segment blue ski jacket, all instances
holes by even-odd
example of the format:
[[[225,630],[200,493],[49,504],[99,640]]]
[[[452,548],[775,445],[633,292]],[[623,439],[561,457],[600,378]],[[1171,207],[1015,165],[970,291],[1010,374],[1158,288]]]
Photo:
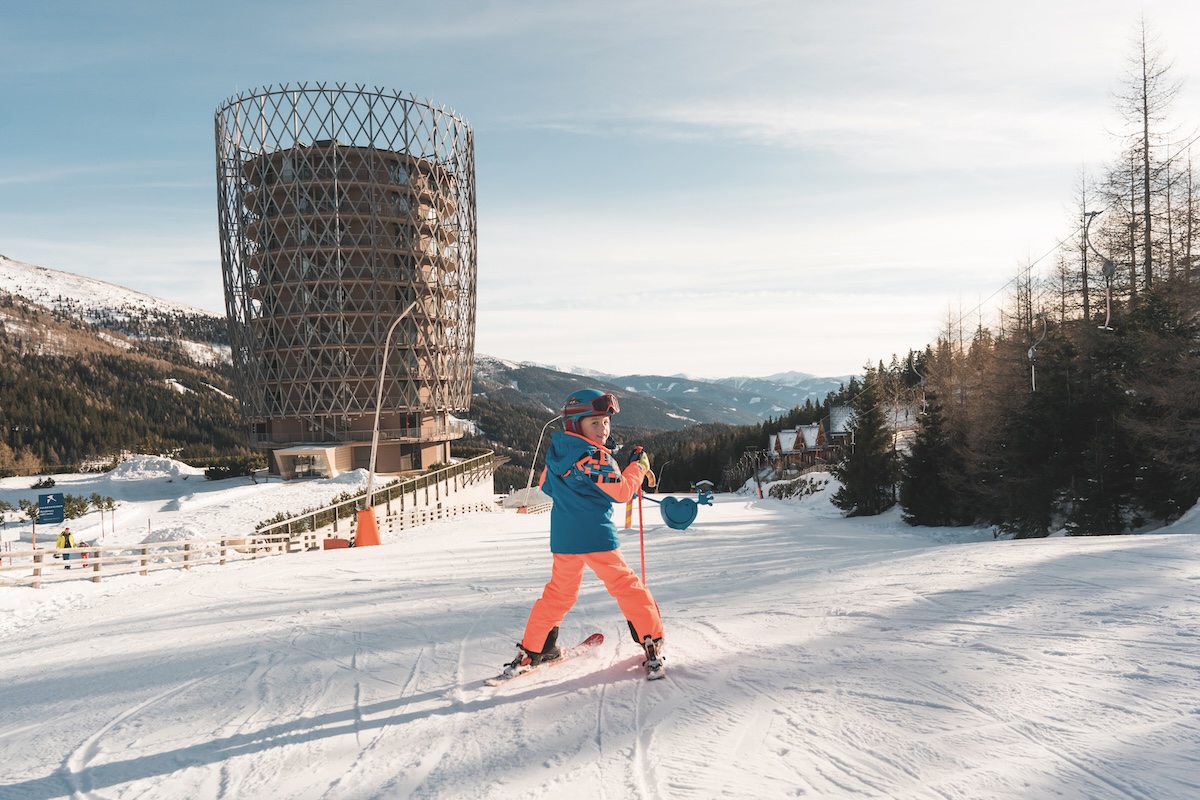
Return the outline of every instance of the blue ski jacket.
[[[553,432],[546,457],[546,466],[541,475],[541,489],[552,498],[550,543],[552,553],[575,554],[612,551],[619,548],[617,529],[612,520],[613,502],[624,503],[636,497],[645,476],[643,468],[635,461],[620,471],[613,455],[608,449],[574,433]]]

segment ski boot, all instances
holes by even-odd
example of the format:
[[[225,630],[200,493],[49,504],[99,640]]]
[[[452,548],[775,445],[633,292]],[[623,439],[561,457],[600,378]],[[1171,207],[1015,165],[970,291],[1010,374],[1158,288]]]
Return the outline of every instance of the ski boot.
[[[517,643],[517,653],[516,658],[505,666],[503,674],[507,676],[515,675],[547,662],[558,660],[562,655],[561,649],[556,644],[559,629],[555,627],[548,635],[541,651],[531,651],[525,648],[522,643]]]
[[[648,680],[654,680],[665,677],[665,658],[663,654],[664,639],[660,638],[656,640],[647,635],[642,642],[646,655],[646,661],[642,663],[646,666]]]

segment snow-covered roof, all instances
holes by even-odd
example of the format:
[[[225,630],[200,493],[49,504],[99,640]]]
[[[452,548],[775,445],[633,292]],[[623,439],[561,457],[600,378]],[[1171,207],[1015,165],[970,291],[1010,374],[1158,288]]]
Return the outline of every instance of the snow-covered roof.
[[[783,430],[769,438],[768,446],[771,451],[786,454],[818,449],[820,445],[820,435],[821,427],[819,423],[813,423],[793,429]]]
[[[810,449],[815,449],[819,447],[819,438],[820,426],[818,422],[813,424],[801,426],[797,429],[797,434],[802,437],[805,448]]]
[[[828,434],[843,434],[849,432],[849,426],[854,416],[853,408],[847,405],[833,406],[828,417],[829,423],[827,430]]]
[[[797,431],[793,430],[783,430],[777,434],[779,445],[779,452],[786,453],[794,452],[796,449]]]

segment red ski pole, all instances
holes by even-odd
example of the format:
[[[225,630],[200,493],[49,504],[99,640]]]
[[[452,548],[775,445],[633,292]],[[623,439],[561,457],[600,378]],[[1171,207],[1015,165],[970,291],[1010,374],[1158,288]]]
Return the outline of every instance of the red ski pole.
[[[644,544],[644,530],[643,517],[642,490],[639,486],[638,493],[639,536],[641,567],[641,574],[643,585],[646,585],[645,549]]]

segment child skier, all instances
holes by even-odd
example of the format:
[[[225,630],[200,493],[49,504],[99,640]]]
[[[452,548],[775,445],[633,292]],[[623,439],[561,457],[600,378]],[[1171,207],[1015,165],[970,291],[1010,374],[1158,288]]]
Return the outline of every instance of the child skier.
[[[635,641],[645,648],[649,678],[662,676],[663,624],[656,601],[621,555],[616,527],[612,520],[612,504],[627,502],[636,496],[650,468],[649,457],[637,447],[624,471],[620,470],[609,447],[610,416],[620,411],[616,396],[588,388],[571,394],[561,411],[565,431],[552,433],[540,488],[552,498],[550,545],[553,560],[551,578],[531,610],[516,659],[505,670],[509,673],[561,657],[557,639],[560,623],[577,600],[585,567],[594,571],[621,608]]]

